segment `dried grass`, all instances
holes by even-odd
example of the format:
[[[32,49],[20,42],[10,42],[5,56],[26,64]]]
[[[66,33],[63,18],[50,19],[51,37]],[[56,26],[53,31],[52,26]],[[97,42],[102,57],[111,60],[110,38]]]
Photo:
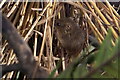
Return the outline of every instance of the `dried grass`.
[[[50,72],[56,68],[57,62],[61,59],[63,60],[62,65],[63,71],[65,68],[64,55],[60,57],[59,55],[63,52],[59,51],[56,50],[59,48],[60,48],[58,43],[54,34],[54,25],[53,25],[55,18],[55,16],[61,17],[64,16],[65,11],[64,10],[61,4],[63,3],[53,2],[28,2],[28,0],[25,2],[19,2],[19,0],[16,2],[5,2],[5,0],[2,0],[1,4],[0,2],[0,7],[3,13],[5,13],[9,19],[10,19],[13,24],[18,30],[18,31],[22,37],[23,37],[26,42],[30,42],[32,45],[33,43],[32,47],[33,53],[37,61],[39,61],[40,65],[46,67]],[[115,46],[115,42],[118,38],[118,33],[120,30],[120,16],[116,11],[109,3],[109,2],[104,3],[86,2],[85,3],[81,2],[65,2],[67,3],[77,7],[78,8],[82,11],[85,16],[85,24],[89,24],[87,28],[89,29],[88,34],[90,34],[89,32],[92,32],[99,41],[101,44],[104,39],[106,35],[108,33],[108,29],[109,27],[112,31],[112,35],[113,33],[114,40],[111,40],[113,45]],[[17,60],[14,53],[12,49],[9,49],[8,43],[5,40],[2,44],[2,47],[1,52],[2,56],[1,63],[10,64],[17,62]],[[11,78],[11,77],[16,74],[12,72],[8,74],[3,77]],[[31,37],[34,40],[30,41]],[[58,70],[57,69],[56,74],[58,74]]]

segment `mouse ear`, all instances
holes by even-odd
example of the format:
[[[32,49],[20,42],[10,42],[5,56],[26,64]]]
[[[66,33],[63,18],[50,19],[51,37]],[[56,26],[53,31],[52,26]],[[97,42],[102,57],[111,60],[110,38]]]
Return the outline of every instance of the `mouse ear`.
[[[68,17],[70,18],[68,19],[75,20],[75,17]]]
[[[78,18],[74,17],[69,17],[69,19],[70,19],[76,23],[79,24],[79,16]]]

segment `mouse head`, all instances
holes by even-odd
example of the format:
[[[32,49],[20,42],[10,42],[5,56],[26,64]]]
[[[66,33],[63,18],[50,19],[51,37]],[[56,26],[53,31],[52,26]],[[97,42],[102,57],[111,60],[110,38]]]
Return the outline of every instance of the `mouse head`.
[[[78,26],[74,20],[72,19],[74,18],[68,17],[70,18],[66,18],[56,19],[55,22],[55,29],[59,32],[64,33],[68,33],[74,30],[74,28],[77,29],[76,27],[78,27]]]

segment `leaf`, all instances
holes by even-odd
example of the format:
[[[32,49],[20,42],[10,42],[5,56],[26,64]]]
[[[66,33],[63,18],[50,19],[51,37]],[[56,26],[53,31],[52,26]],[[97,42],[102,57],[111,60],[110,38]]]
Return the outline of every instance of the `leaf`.
[[[105,39],[101,45],[99,50],[96,56],[95,68],[96,67],[97,67],[110,58],[114,55],[113,51],[111,50],[113,50],[111,41],[112,35],[112,34],[111,30],[109,30],[108,34]]]
[[[76,69],[73,74],[73,78],[81,78],[82,77],[87,73],[86,64],[82,63],[84,64],[79,64],[78,68],[77,66]]]

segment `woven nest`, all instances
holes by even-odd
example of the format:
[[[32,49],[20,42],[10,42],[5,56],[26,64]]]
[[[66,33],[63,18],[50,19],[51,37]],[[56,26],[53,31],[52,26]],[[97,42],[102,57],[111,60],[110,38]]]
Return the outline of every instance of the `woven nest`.
[[[113,6],[108,2],[60,2],[29,2],[27,1],[23,2],[19,2],[19,0],[16,2],[11,2],[13,1],[6,2],[3,0],[0,3],[0,7],[3,14],[5,14],[15,27],[20,35],[22,36],[25,42],[27,42],[32,51],[36,61],[39,61],[40,66],[47,68],[51,73],[56,67],[60,62],[61,64],[61,65],[59,69],[57,69],[55,75],[57,75],[63,71],[65,69],[67,64],[68,66],[68,62],[64,59],[66,59],[66,53],[60,45],[60,44],[55,35],[54,24],[55,19],[59,19],[65,17],[74,17],[79,18],[83,26],[82,29],[86,29],[86,34],[89,35],[93,35],[98,41],[101,44],[104,40],[107,34],[109,29],[111,30],[113,36],[111,40],[112,46],[116,46],[116,41],[118,40],[120,28],[120,22],[119,7]],[[13,51],[9,46],[6,40],[3,38],[2,42],[1,53],[1,63],[4,64],[10,64],[17,63],[18,61]],[[87,38],[86,43],[84,48],[81,52],[81,54],[87,54],[91,49],[90,45],[89,47],[88,39]],[[14,72],[12,72],[7,74],[3,77],[10,78],[17,74]],[[80,17],[77,16],[79,15]]]

